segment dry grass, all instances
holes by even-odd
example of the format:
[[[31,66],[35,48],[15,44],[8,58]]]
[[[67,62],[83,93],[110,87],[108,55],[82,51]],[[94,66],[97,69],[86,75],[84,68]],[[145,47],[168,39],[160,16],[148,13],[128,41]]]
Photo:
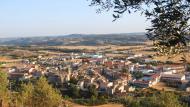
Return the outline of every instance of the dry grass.
[[[115,45],[99,46],[57,46],[56,48],[72,49],[83,49],[92,50],[101,49],[109,51],[120,50],[130,50],[134,53],[137,54],[150,55],[154,55],[157,53],[153,51],[145,51],[153,48],[152,43],[151,41],[147,41],[149,42],[145,42],[145,45],[129,46],[119,46]],[[172,56],[168,57],[170,56],[155,56],[154,59],[160,61],[164,62],[167,61],[172,61],[177,63],[181,63],[180,61],[183,56],[181,53],[180,55]],[[106,54],[109,56],[114,56],[112,57],[119,56],[127,56],[124,54]],[[190,53],[185,53],[187,61],[190,62]]]
[[[67,104],[71,107],[123,107],[123,105],[121,104],[113,104],[109,103],[111,104],[107,104],[96,106],[86,106],[73,103],[69,102]]]
[[[156,60],[165,62],[166,61],[172,61],[176,63],[183,63],[180,61],[183,56],[184,58],[184,55],[182,54],[178,54],[180,55],[170,56],[155,56],[154,59]],[[189,63],[190,61],[190,53],[185,53],[185,58]]]
[[[104,104],[106,105],[94,106],[95,107],[123,107],[123,105],[121,104]]]
[[[0,62],[14,62],[21,61],[18,59],[13,59],[9,57],[4,56],[0,56]]]
[[[160,82],[155,85],[151,87],[158,90],[172,91],[177,91],[177,88],[173,88],[168,86],[164,83],[162,82]]]
[[[111,48],[108,50],[119,50],[126,49],[137,48],[141,48],[145,46],[145,45],[130,46],[123,46],[111,45],[108,45],[104,46],[51,46],[54,48],[69,49],[84,49],[91,50],[104,49]]]
[[[118,104],[110,103],[96,106],[86,106],[74,103],[68,100],[64,100],[64,104],[68,105],[68,107],[123,107],[123,105],[122,104]]]
[[[16,49],[16,50],[10,52],[11,55],[21,56],[24,57],[22,56],[26,57],[29,57],[37,55],[37,54],[31,51],[25,50],[20,50]]]
[[[10,58],[4,56],[0,56],[0,62],[5,62],[11,60]]]

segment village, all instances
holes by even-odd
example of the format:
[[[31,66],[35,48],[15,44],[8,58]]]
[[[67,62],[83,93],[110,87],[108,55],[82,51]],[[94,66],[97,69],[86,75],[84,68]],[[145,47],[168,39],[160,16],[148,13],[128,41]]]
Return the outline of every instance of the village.
[[[190,107],[190,0],[18,0],[14,1],[10,0],[2,0],[0,3],[1,18],[0,31],[0,107]]]
[[[121,51],[129,56],[123,57],[111,57],[104,54],[104,51],[92,51],[94,52],[87,51],[89,52],[76,53],[72,52],[68,53],[61,53],[53,55],[47,57],[47,56],[40,55],[32,60],[24,59],[18,62],[20,66],[14,66],[10,67],[7,71],[9,76],[9,81],[29,81],[33,79],[37,79],[41,77],[41,76],[45,76],[50,84],[59,89],[63,92],[68,91],[71,83],[80,90],[84,92],[89,90],[89,86],[95,88],[97,92],[113,96],[121,95],[125,95],[138,89],[145,89],[150,87],[153,88],[157,87],[161,90],[165,90],[165,88],[157,85],[163,82],[168,87],[172,87],[176,89],[181,91],[185,91],[190,92],[190,73],[188,72],[187,65],[183,64],[178,64],[170,62],[165,62],[165,63],[152,59],[150,55],[136,54],[129,52],[125,51]],[[118,53],[118,51],[114,51],[113,53]],[[14,89],[13,84],[11,89]]]

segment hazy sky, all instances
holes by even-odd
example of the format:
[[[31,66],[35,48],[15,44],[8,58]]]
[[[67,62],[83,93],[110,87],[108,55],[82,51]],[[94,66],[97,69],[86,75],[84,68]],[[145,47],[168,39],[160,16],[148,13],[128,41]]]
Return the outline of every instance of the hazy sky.
[[[86,34],[93,33],[116,33],[139,32],[144,32],[146,27],[147,27],[148,23],[144,17],[138,14],[128,15],[123,16],[123,17],[115,22],[112,22],[113,18],[111,14],[107,12],[103,12],[102,14],[97,14],[95,8],[88,6],[90,1],[84,0],[0,0],[0,37],[5,37],[28,36],[39,36],[56,35],[60,35],[78,33]]]

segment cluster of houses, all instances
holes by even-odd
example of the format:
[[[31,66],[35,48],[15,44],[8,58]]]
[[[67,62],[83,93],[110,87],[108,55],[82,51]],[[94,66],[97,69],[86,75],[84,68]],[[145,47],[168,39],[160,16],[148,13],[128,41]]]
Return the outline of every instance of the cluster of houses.
[[[181,87],[183,86],[188,87],[190,79],[190,74],[185,73],[185,66],[178,64],[165,64],[151,65],[150,62],[156,62],[148,57],[141,55],[132,55],[125,58],[111,57],[98,53],[68,53],[66,54],[61,54],[48,57],[39,56],[36,61],[21,61],[23,67],[11,67],[8,72],[9,72],[9,79],[21,81],[25,80],[29,80],[31,78],[38,78],[42,76],[45,76],[49,82],[62,89],[62,85],[68,83],[74,79],[78,83],[74,84],[83,91],[88,91],[89,86],[94,86],[99,93],[106,93],[111,95],[115,94],[119,94],[133,91],[137,88],[144,88],[151,87],[155,85],[160,82],[164,82],[170,86],[175,87]],[[142,74],[143,77],[137,78],[133,75],[138,73]],[[137,59],[141,61],[141,63],[135,62],[130,59]],[[68,90],[64,86],[64,90]]]

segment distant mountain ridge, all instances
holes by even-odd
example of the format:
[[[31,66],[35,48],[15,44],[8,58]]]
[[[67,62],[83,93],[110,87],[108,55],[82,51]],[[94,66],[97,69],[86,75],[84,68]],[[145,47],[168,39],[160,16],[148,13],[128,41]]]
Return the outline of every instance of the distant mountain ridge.
[[[4,38],[0,39],[0,45],[16,45],[20,46],[37,45],[53,46],[60,45],[104,45],[108,44],[121,45],[137,43],[141,43],[147,40],[145,33],[123,33],[119,34],[74,34],[66,35],[54,36],[36,37],[29,37],[11,38]]]

